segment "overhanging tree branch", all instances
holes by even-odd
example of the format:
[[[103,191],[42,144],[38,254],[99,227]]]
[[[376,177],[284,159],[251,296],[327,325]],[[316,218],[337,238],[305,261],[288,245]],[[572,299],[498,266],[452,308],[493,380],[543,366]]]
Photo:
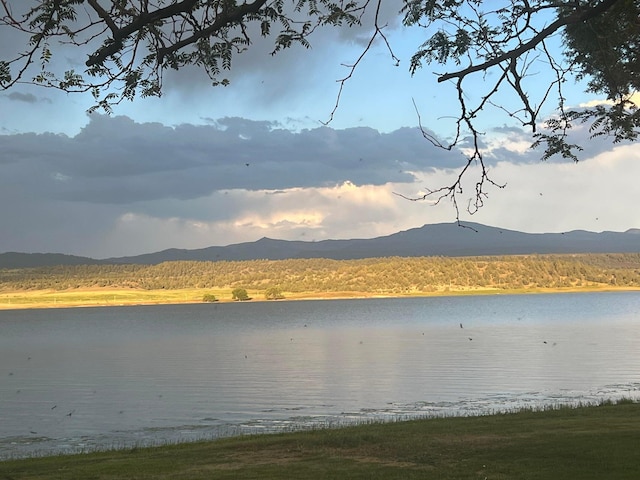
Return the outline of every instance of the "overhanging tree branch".
[[[175,43],[169,47],[158,49],[158,62],[162,63],[163,59],[166,55],[182,49],[187,46],[194,43],[203,38],[208,38],[216,32],[227,26],[240,22],[249,14],[256,13],[266,4],[267,0],[257,0],[251,4],[245,3],[233,9],[229,12],[224,11],[216,17],[216,20],[208,27],[198,31],[190,37]]]
[[[463,78],[476,72],[483,71],[500,64],[508,60],[521,57],[524,53],[530,51],[551,35],[566,25],[578,23],[586,21],[606,11],[621,0],[603,0],[601,3],[584,11],[578,10],[562,18],[556,20],[542,30],[528,41],[515,48],[487,61],[480,64],[470,66],[462,70],[450,73],[446,73],[438,76],[438,82],[443,82],[455,78]]]
[[[109,26],[112,32],[112,38],[102,47],[92,54],[86,62],[87,67],[91,67],[97,65],[102,65],[105,59],[120,51],[123,47],[123,41],[129,36],[147,26],[182,13],[186,13],[192,10],[197,3],[197,0],[184,0],[181,2],[176,3],[150,13],[145,12],[141,12],[139,16],[130,23],[124,27],[114,29],[115,25],[112,21],[106,21],[111,18],[102,8],[97,5],[97,1],[90,2],[100,17],[104,19]],[[102,16],[106,14],[106,18]]]
[[[636,140],[640,132],[640,110],[630,95],[640,90],[640,0],[445,0],[403,0],[400,13],[405,27],[425,28],[428,37],[411,58],[409,72],[414,75],[423,63],[437,63],[455,71],[436,75],[439,83],[450,81],[456,95],[452,141],[441,141],[417,119],[423,136],[435,146],[451,151],[471,137],[470,147],[466,151],[467,161],[453,185],[427,191],[430,198],[451,198],[458,212],[457,196],[462,193],[462,178],[476,165],[480,167],[480,177],[466,209],[473,212],[483,205],[486,185],[501,186],[490,179],[485,159],[489,157],[481,139],[486,126],[480,118],[493,108],[531,130],[535,140],[532,146],[546,145],[543,160],[557,154],[576,160],[577,145],[568,143],[568,133],[572,125],[590,121],[591,136],[609,136],[615,141]],[[36,2],[0,0],[0,28],[16,31],[26,39],[23,48],[0,59],[0,89],[8,89],[21,82],[72,92],[92,91],[97,105],[109,113],[112,105],[137,96],[160,96],[163,90],[162,79],[165,70],[194,65],[207,72],[214,85],[229,83],[219,75],[231,68],[232,57],[248,49],[256,35],[274,42],[272,54],[296,44],[309,48],[309,37],[318,27],[360,25],[365,18],[369,41],[342,79],[329,122],[337,111],[343,89],[377,39],[383,41],[393,62],[399,63],[379,16],[383,0],[117,0],[43,0]],[[569,77],[588,80],[587,90],[606,97],[611,104],[572,111],[566,104],[562,86]],[[87,57],[85,71],[56,71],[51,60],[59,46],[77,46]],[[540,132],[539,116],[543,105],[553,101],[553,93],[557,93],[556,115],[546,121],[546,132]],[[545,85],[528,88],[538,66],[548,69]],[[563,34],[562,53],[551,53],[555,33]],[[480,72],[483,81],[473,85],[465,81]],[[375,15],[365,16],[367,10],[375,9]]]

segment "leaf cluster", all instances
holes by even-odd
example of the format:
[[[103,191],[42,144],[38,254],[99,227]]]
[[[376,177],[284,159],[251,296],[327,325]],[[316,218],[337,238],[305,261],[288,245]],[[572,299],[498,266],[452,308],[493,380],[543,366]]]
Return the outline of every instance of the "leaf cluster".
[[[562,35],[566,48],[564,53],[578,79],[587,79],[588,91],[604,95],[608,101],[590,108],[559,110],[559,115],[546,121],[545,126],[550,133],[537,133],[533,147],[545,145],[544,161],[555,154],[578,162],[577,152],[582,150],[582,146],[568,142],[568,132],[573,124],[590,123],[589,129],[590,137],[609,137],[616,143],[636,140],[640,131],[640,107],[630,99],[640,90],[640,3],[636,0],[617,0],[607,9],[597,15],[588,16],[584,21],[567,24]],[[605,2],[590,0],[581,8],[596,9]],[[559,15],[568,15],[569,6],[558,7]]]
[[[478,132],[473,125],[478,114],[489,106],[496,106],[531,129],[536,139],[534,147],[545,145],[544,160],[558,154],[576,160],[581,147],[567,142],[567,132],[576,123],[590,122],[591,136],[611,136],[615,142],[636,139],[640,130],[640,118],[637,105],[629,100],[640,89],[640,2],[636,0],[589,0],[568,2],[516,0],[493,2],[454,0],[439,2],[431,0],[406,0],[404,24],[421,26],[432,33],[412,57],[410,70],[413,74],[426,63],[437,63],[445,66],[465,64],[454,72],[438,74],[440,81],[453,80],[459,93],[460,116],[458,124],[477,137]],[[588,80],[588,90],[605,96],[613,104],[609,107],[601,106],[591,109],[565,110],[563,88],[569,76]],[[464,79],[480,73],[489,83],[475,107],[469,107]],[[540,68],[545,65],[555,77],[537,101],[526,88],[526,80],[537,78]],[[554,89],[557,93],[557,116],[546,122],[547,133],[537,133],[537,125],[541,106],[551,99]],[[565,63],[553,53],[553,42],[558,33],[563,34]],[[511,89],[520,103],[519,107],[511,108],[497,96]],[[460,127],[453,144],[457,144],[461,132]],[[486,75],[495,70],[494,81]]]
[[[233,57],[247,50],[255,38],[263,37],[273,42],[273,53],[297,45],[310,48],[309,37],[317,26],[352,26],[359,23],[362,6],[358,1],[306,0],[254,0],[250,2],[239,2],[235,0],[120,0],[106,3],[95,0],[54,0],[10,5],[8,0],[0,0],[1,28],[12,28],[25,35],[27,48],[12,58],[0,60],[0,88],[7,89],[21,81],[25,81],[70,92],[92,92],[96,103],[89,111],[100,109],[110,113],[115,104],[138,97],[158,96],[162,94],[163,77],[166,70],[178,70],[188,66],[196,66],[205,71],[214,86],[230,84],[223,74],[231,69]],[[58,72],[52,66],[52,59],[63,45],[72,45],[88,55],[84,72],[73,70]],[[29,79],[29,72],[38,59],[40,68]]]

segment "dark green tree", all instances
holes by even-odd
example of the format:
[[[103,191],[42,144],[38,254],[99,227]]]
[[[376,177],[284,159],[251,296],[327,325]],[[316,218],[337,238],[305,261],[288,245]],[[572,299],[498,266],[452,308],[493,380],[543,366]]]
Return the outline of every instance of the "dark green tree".
[[[593,136],[609,136],[616,142],[637,139],[640,123],[640,111],[637,104],[631,100],[633,94],[640,92],[640,3],[636,0],[618,0],[607,10],[582,22],[567,25],[564,32],[566,55],[577,72],[579,78],[588,80],[588,90],[606,96],[608,103],[577,111],[567,111],[553,126],[553,132],[564,131],[567,125],[575,121],[592,121],[591,129]],[[548,148],[546,155],[564,152],[565,146],[581,149],[578,145],[561,144],[560,149]],[[540,140],[547,141],[548,136],[541,135]],[[590,4],[594,5],[598,3],[591,0]],[[547,145],[554,147],[553,141]]]
[[[207,294],[203,295],[203,302],[207,302],[211,303],[213,302],[217,302],[218,300],[216,296],[212,294]]]
[[[234,288],[232,292],[232,299],[236,301],[245,301],[250,299],[248,295],[247,290],[243,288]]]

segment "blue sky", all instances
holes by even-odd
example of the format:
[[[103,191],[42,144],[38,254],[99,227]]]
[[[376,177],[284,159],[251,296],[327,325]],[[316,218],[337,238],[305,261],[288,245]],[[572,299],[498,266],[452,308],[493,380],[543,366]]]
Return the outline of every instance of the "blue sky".
[[[457,112],[454,87],[437,83],[433,72],[444,69],[429,65],[413,77],[408,72],[410,56],[424,39],[424,32],[399,27],[396,17],[389,16],[388,38],[401,63],[397,67],[381,43],[376,44],[346,84],[334,120],[326,126],[338,92],[338,80],[349,73],[344,64],[352,63],[362,51],[367,30],[318,30],[311,39],[312,50],[297,47],[270,57],[269,45],[258,42],[247,52],[234,60],[230,87],[210,87],[208,79],[194,68],[167,75],[163,98],[140,99],[117,106],[112,116],[85,113],[92,104],[90,97],[20,84],[0,95],[0,251],[58,252],[103,258],[144,253],[170,248],[196,248],[255,240],[265,237],[313,241],[330,238],[370,238],[431,223],[454,222],[456,213],[450,202],[409,202],[395,193],[412,197],[452,181],[465,159],[463,152],[437,150],[420,136],[414,100],[424,127],[445,139],[453,130],[452,118]],[[633,182],[640,173],[640,147],[636,144],[613,145],[605,140],[589,141],[585,128],[575,130],[575,139],[585,146],[579,164],[563,161],[539,162],[540,151],[530,151],[531,133],[516,127],[509,117],[494,108],[478,120],[485,130],[486,155],[494,181],[507,184],[504,189],[489,188],[485,206],[473,216],[465,212],[466,199],[472,194],[476,177],[470,171],[461,200],[461,219],[530,232],[623,230],[640,227],[640,191]],[[567,84],[565,91],[570,106],[601,100],[584,92],[580,85]],[[468,85],[469,100],[480,95],[490,78],[478,78]],[[0,54],[16,43],[13,34],[0,27]],[[57,59],[62,67],[82,61],[68,48]],[[540,64],[540,73],[528,86],[530,94],[537,95],[545,72]]]

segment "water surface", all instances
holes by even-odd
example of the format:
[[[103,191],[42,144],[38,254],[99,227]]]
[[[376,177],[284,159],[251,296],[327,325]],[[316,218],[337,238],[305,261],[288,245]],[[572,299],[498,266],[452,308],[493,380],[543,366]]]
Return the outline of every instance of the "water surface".
[[[640,398],[640,292],[613,293],[272,302],[1,311],[0,321],[0,458],[180,441],[234,434],[333,425],[365,420],[444,414],[475,414],[521,407],[625,397]]]

